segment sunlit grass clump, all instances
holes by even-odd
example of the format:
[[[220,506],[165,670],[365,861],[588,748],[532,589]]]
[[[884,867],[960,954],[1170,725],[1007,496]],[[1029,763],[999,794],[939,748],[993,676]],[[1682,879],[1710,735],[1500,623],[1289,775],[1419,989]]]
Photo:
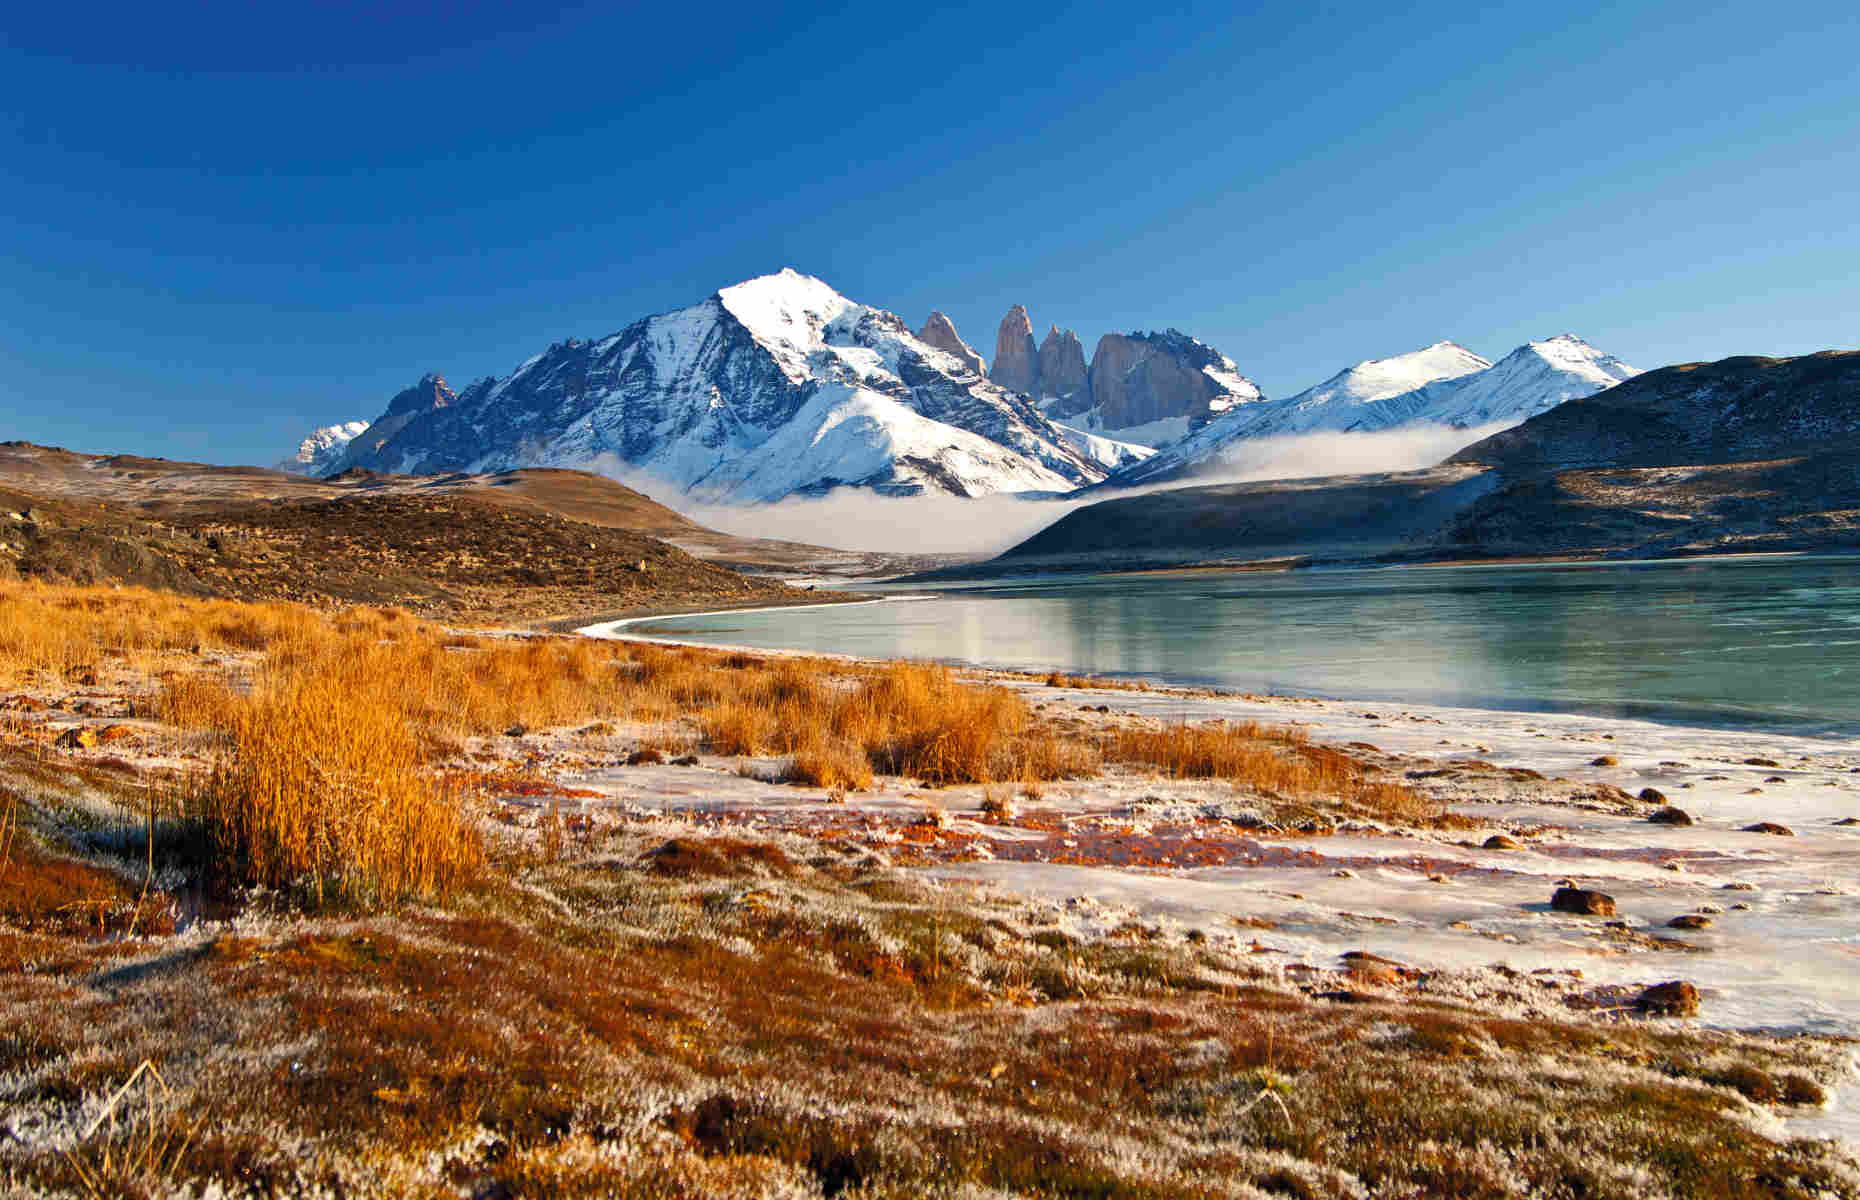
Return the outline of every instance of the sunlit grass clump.
[[[386,689],[357,695],[338,671],[307,673],[271,682],[235,709],[228,732],[230,748],[197,786],[198,811],[206,827],[214,868],[235,884],[299,890],[318,904],[332,897],[372,904],[410,898],[441,898],[482,866],[485,857],[475,825],[451,787],[423,766],[416,735],[398,705],[378,699]]]

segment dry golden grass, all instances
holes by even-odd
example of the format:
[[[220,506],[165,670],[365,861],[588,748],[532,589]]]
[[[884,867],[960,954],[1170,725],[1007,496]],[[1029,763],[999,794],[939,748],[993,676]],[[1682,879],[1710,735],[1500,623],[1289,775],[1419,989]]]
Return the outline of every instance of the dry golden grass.
[[[1095,676],[1089,676],[1052,672],[1047,675],[1044,681],[1046,686],[1059,688],[1148,692],[1153,690],[1148,682],[1140,680],[1121,680]]]
[[[62,680],[95,668],[106,658],[128,658],[162,651],[255,650],[264,648],[288,632],[301,632],[324,621],[313,609],[284,604],[248,604],[186,598],[177,595],[134,588],[64,587],[13,580],[0,582],[0,681],[16,681],[33,672],[46,672]]]
[[[484,863],[476,826],[447,784],[423,768],[416,732],[392,703],[368,703],[369,693],[356,694],[339,667],[273,680],[237,707],[229,732],[231,749],[195,787],[195,799],[213,850],[213,864],[237,883],[284,889],[301,887],[318,903],[333,895],[365,903],[441,896]]]
[[[153,713],[158,719],[182,729],[230,730],[241,698],[223,678],[205,671],[185,674],[173,674],[162,681],[153,706]]]
[[[1305,799],[1334,798],[1376,815],[1406,820],[1428,819],[1438,815],[1438,808],[1413,791],[1398,784],[1371,779],[1364,767],[1345,753],[1309,743],[1304,733],[1294,728],[1261,726],[1256,723],[1215,721],[1199,725],[1173,725],[1160,729],[1121,729],[1108,738],[1107,753],[1116,760],[1154,766],[1173,778],[1217,778],[1244,785],[1270,795]]]
[[[0,583],[0,676],[49,671],[65,677],[112,656],[163,679],[145,710],[178,727],[215,731],[225,738],[220,760],[196,785],[224,879],[360,900],[439,895],[476,869],[483,857],[457,789],[431,768],[463,750],[463,739],[597,721],[642,723],[669,747],[684,748],[693,732],[713,752],[735,756],[787,755],[784,779],[841,792],[870,788],[875,774],[903,775],[929,785],[1007,783],[1037,795],[1041,781],[1092,776],[1105,759],[1149,766],[1180,778],[1222,778],[1276,797],[1341,800],[1345,807],[1403,818],[1429,816],[1427,806],[1403,787],[1370,779],[1353,758],[1307,744],[1298,732],[1218,723],[1153,731],[1121,729],[1099,739],[1037,718],[1013,689],[966,681],[944,666],[904,663],[877,666],[568,638],[464,635],[424,624],[397,610],[350,609],[331,615],[296,606],[192,600],[130,589],[65,589]],[[209,647],[244,654],[236,669],[198,654]]]
[[[793,757],[783,778],[790,782],[842,791],[862,791],[871,788],[874,776],[869,758],[862,749],[843,742],[825,743],[797,752]]]

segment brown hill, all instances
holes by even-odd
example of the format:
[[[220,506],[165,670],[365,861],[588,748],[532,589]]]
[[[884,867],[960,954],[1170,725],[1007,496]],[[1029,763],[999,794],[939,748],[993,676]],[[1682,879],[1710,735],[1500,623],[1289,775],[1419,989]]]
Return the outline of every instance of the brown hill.
[[[705,529],[622,484],[572,471],[518,471],[489,476],[403,477],[358,475],[332,482],[247,467],[219,467],[129,456],[94,456],[20,443],[0,444],[0,572],[64,582],[140,584],[188,593],[239,598],[398,605],[444,620],[540,622],[660,609],[794,602],[808,593],[698,558],[654,535],[669,534],[731,546],[755,544]]]

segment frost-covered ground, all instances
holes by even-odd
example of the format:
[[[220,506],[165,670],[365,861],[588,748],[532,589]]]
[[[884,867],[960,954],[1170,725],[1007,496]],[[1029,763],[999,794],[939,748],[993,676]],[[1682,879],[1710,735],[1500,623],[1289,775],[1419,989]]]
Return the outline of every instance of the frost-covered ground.
[[[1417,970],[1509,978],[1516,972],[1569,981],[1567,1002],[1609,1008],[1668,978],[1693,982],[1703,998],[1695,1023],[1716,1028],[1860,1035],[1860,743],[1584,716],[1180,692],[1057,688],[1003,673],[1047,714],[1101,726],[1123,722],[1245,720],[1302,726],[1314,741],[1374,757],[1469,821],[1466,828],[1412,829],[1351,824],[1317,833],[1261,827],[1243,795],[1222,782],[1165,780],[1112,770],[1097,779],[1046,785],[1037,799],[1021,798],[1011,823],[981,817],[982,788],[918,789],[894,779],[836,805],[822,792],[674,766],[595,772],[578,782],[631,806],[809,825],[942,807],[957,851],[922,864],[922,870],[1060,904],[1064,924],[1087,936],[1135,919],[1213,938],[1242,938],[1290,971],[1333,969],[1341,953],[1362,949]],[[1549,899],[1562,883],[1608,893],[1619,906],[1613,919],[1554,913]],[[1839,1105],[1811,1122],[1817,1130],[1860,1139],[1860,1111]],[[1651,822],[1662,805],[1637,799],[1649,787],[1693,819],[1688,827]],[[1520,849],[1485,849],[1495,834],[1509,835]],[[1703,929],[1670,928],[1677,917],[1705,917]],[[1788,834],[1746,831],[1761,821],[1784,827]]]

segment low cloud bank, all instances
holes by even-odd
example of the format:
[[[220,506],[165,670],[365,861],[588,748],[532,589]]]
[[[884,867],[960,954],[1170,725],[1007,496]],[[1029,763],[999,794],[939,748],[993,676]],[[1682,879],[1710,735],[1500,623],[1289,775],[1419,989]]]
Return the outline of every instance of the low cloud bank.
[[[1188,486],[1415,470],[1435,465],[1454,452],[1512,424],[1501,423],[1472,429],[1429,425],[1369,433],[1324,432],[1249,440],[1230,447],[1192,477],[1118,492],[1095,492],[1079,498],[1027,499],[1002,494],[968,499],[937,495],[886,497],[846,489],[822,498],[792,498],[772,504],[733,506],[701,503],[609,456],[591,465],[591,469],[632,487],[701,524],[734,535],[794,541],[844,550],[909,554],[992,556],[1010,548],[1076,509],[1102,500]]]
[[[1246,440],[1230,446],[1195,474],[1192,480],[1167,485],[1231,483],[1419,470],[1439,464],[1456,451],[1512,426],[1517,422],[1500,422],[1469,429],[1427,424],[1374,432],[1352,433],[1329,431]]]

